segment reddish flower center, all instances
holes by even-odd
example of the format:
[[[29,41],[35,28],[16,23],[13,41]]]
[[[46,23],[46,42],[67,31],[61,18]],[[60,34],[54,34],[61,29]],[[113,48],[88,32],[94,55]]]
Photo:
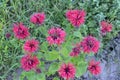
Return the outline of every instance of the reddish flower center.
[[[60,34],[56,32],[55,34],[51,35],[54,41],[55,40],[60,36]]]
[[[108,28],[106,27],[105,26],[103,30],[102,28],[102,32],[104,33],[108,31]]]
[[[75,18],[76,22],[75,24],[77,25],[78,20],[79,20],[83,17],[79,15],[81,14],[79,13],[78,12],[76,19]]]
[[[93,45],[92,41],[88,40],[87,41],[87,46],[90,48],[94,47],[93,46]]]
[[[66,74],[68,74],[70,70],[69,67],[66,67],[65,70]]]
[[[34,47],[34,44],[31,44],[29,45],[31,49],[32,48]]]
[[[18,30],[18,35],[23,34],[24,34],[24,30],[23,29],[19,27]]]
[[[74,47],[76,48],[73,48],[73,52],[78,53],[80,53],[80,51],[78,47]]]
[[[40,16],[38,14],[36,17],[35,15],[36,21],[39,25],[40,21],[39,20]]]
[[[34,62],[32,59],[29,59],[28,61],[28,65],[32,66]]]
[[[94,65],[92,66],[91,66],[90,70],[92,70],[92,71],[96,69],[96,66]]]

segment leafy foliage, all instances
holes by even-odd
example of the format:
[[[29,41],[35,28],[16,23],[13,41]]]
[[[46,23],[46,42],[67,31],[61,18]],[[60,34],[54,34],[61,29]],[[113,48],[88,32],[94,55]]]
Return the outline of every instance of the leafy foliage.
[[[115,37],[120,30],[120,1],[118,0],[51,0],[4,0],[0,0],[0,73],[0,80],[4,80],[11,71],[15,71],[16,68],[20,66],[19,61],[22,56],[24,53],[23,49],[22,51],[23,44],[25,40],[18,40],[14,38],[12,30],[12,23],[17,22],[23,22],[30,30],[31,36],[29,37],[34,37],[40,41],[40,47],[39,51],[35,53],[39,58],[39,60],[44,59],[39,66],[41,68],[42,72],[43,73],[37,74],[33,71],[27,72],[22,72],[21,77],[20,75],[20,80],[22,80],[26,77],[30,80],[39,80],[40,77],[41,79],[42,80],[46,79],[45,78],[44,72],[48,75],[53,74],[58,70],[59,66],[62,62],[72,62],[76,67],[77,71],[76,75],[77,77],[82,75],[86,70],[87,66],[87,62],[85,62],[85,54],[81,53],[78,57],[72,58],[69,55],[70,52],[73,46],[73,44],[75,44],[83,39],[83,37],[89,35],[87,34],[91,34],[100,39],[101,43],[104,44],[102,47],[101,45],[102,50],[106,43],[112,38]],[[61,26],[66,32],[67,33],[66,40],[62,45],[58,47],[54,46],[49,46],[45,39],[47,36],[47,30],[52,26]],[[73,28],[73,26],[67,21],[65,17],[65,11],[69,9],[84,9],[87,13],[85,24],[81,25],[82,26],[78,29]],[[112,32],[107,34],[107,36],[106,36],[101,39],[100,34],[98,34],[99,30],[99,22],[105,19],[109,21],[113,24],[113,28]],[[46,16],[46,20],[44,24],[42,25],[35,25],[31,23],[30,23],[29,19],[30,15],[34,12],[45,12]],[[50,61],[51,64],[48,66],[48,70],[46,70],[45,63]],[[10,32],[11,36],[8,40],[5,35],[8,32]],[[53,80],[59,80],[56,76]],[[55,62],[55,60],[59,60],[59,62]]]

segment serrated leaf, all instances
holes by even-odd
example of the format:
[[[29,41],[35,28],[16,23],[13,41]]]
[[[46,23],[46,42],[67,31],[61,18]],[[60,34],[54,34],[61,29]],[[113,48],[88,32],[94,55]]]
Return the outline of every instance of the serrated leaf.
[[[72,34],[76,37],[82,38],[82,36],[80,32],[81,31],[76,31]]]
[[[86,72],[87,68],[87,62],[82,62],[82,61],[78,63],[80,64],[76,66],[76,76],[78,77],[82,75]]]
[[[38,74],[36,76],[36,80],[47,80],[45,78],[45,74],[43,73]],[[35,80],[35,79],[34,78],[34,80]]]
[[[67,48],[63,47],[60,51],[62,55],[66,56],[64,57],[69,56],[68,53],[69,55],[69,52]]]
[[[27,72],[23,71],[20,77],[20,80],[23,80],[25,76],[26,78],[27,76],[28,80],[30,80],[34,79],[33,76],[34,75],[35,75],[34,71],[31,71]]]
[[[82,54],[78,54],[80,55],[76,57],[73,57],[69,60],[75,65],[76,69],[76,76],[78,77],[85,73],[86,71],[87,66],[87,62],[85,62],[85,54],[81,53]]]
[[[79,56],[75,57],[71,57],[70,61],[76,65],[78,65],[79,62],[84,62],[85,60],[85,54],[79,54]]]
[[[58,69],[59,67],[59,63],[52,63],[49,68],[49,72],[50,74],[54,74]]]
[[[49,54],[45,54],[46,58],[46,59],[50,61],[55,60],[59,58],[59,52],[54,50],[49,52],[47,53]]]
[[[48,50],[47,46],[48,48],[48,43],[47,42],[43,42],[40,47],[41,51],[45,52],[46,54]]]

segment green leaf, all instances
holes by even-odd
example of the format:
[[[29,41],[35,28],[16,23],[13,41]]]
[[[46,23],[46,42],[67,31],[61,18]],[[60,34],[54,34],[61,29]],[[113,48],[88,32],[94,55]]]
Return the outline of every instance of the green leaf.
[[[0,31],[2,31],[2,27],[3,27],[2,23],[0,23]]]
[[[34,76],[32,75],[35,75],[34,71],[31,71],[27,72],[23,71],[20,77],[20,80],[23,80],[25,76],[26,78],[27,76],[28,80],[32,80],[33,79],[34,80]]]
[[[83,53],[79,54],[79,56],[75,57],[71,57],[70,61],[76,65],[77,65],[81,62],[85,62],[85,54],[81,54]]]
[[[81,61],[81,63],[80,61],[78,66],[76,66],[76,77],[78,77],[82,75],[86,72],[87,68],[87,62],[85,62]]]
[[[28,80],[41,80],[39,79],[44,80],[45,80],[45,74],[43,73],[37,74],[33,71],[31,71],[27,72],[23,71],[20,77],[20,80],[24,80],[24,77],[27,77]]]
[[[45,70],[46,72],[45,67],[45,63],[41,61],[39,66],[41,70],[41,71],[43,74]]]
[[[46,36],[48,35],[47,30],[45,26],[41,26],[40,28],[39,26],[39,30]]]
[[[43,73],[38,74],[36,76],[36,80],[47,80],[45,78],[45,74]],[[35,80],[34,78],[33,80]]]
[[[6,53],[8,52],[8,46],[6,45],[4,50],[2,51]]]
[[[60,80],[58,77],[54,77],[53,80]]]
[[[52,63],[49,68],[49,73],[51,74],[55,74],[56,71],[58,71],[59,65],[59,63]]]
[[[42,43],[40,47],[41,51],[47,53],[48,52],[48,48],[46,47],[48,47],[48,43],[46,41]]]
[[[59,52],[55,50],[51,51],[49,51],[48,54],[45,54],[46,58],[46,60],[53,61],[51,60],[55,60],[59,58]]]
[[[68,54],[69,54],[68,48],[63,47],[60,51],[62,55],[66,56],[64,57],[69,56]]]
[[[87,62],[85,62],[85,54],[81,53],[80,55],[76,57],[73,57],[69,60],[75,65],[76,69],[76,76],[78,77],[85,73],[87,68]]]
[[[76,37],[79,37],[81,40],[82,36],[79,30],[77,31],[76,31],[72,34]]]

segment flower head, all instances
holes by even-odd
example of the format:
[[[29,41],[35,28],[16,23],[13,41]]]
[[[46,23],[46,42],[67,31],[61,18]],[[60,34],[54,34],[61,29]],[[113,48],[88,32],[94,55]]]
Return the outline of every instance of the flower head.
[[[21,67],[26,71],[30,71],[31,69],[35,69],[39,63],[40,63],[38,58],[35,56],[28,55],[24,55],[21,59]]]
[[[28,28],[21,23],[16,23],[18,24],[14,24],[13,27],[13,31],[16,38],[20,39],[24,39],[29,36]]]
[[[9,33],[7,33],[5,34],[6,38],[10,38],[11,34]]]
[[[73,78],[74,78],[76,71],[76,70],[73,64],[70,63],[66,64],[64,62],[64,65],[63,63],[58,71],[59,75],[63,78],[68,79],[66,80]]]
[[[72,50],[72,52],[70,52],[70,56],[73,56],[74,57],[79,55],[81,51],[81,48],[79,44],[77,44]]]
[[[84,52],[88,53],[92,52],[97,53],[99,49],[100,45],[100,43],[96,38],[91,36],[86,36],[88,37],[85,37],[81,43],[81,46]]]
[[[25,42],[23,47],[26,52],[32,53],[38,50],[39,46],[39,41],[34,39],[30,39],[32,40],[28,40]]]
[[[109,23],[105,21],[101,21],[100,26],[101,24],[101,32],[104,36],[107,32],[111,32],[112,30],[112,24]]]
[[[89,70],[91,74],[96,75],[100,74],[101,72],[100,62],[98,61],[96,61],[93,59],[89,62],[88,69]]]
[[[41,69],[39,68],[37,68],[35,69],[36,73],[41,73]]]
[[[30,22],[32,22],[34,24],[43,24],[43,23],[45,20],[45,15],[42,11],[42,13],[36,13],[32,14],[30,18]]]
[[[49,36],[47,38],[48,43],[51,45],[55,44],[59,45],[64,42],[66,34],[66,32],[60,28],[56,27],[51,28],[48,32]]]
[[[86,12],[83,10],[69,10],[66,12],[66,16],[67,18],[73,26],[77,27],[81,27],[79,26],[85,22],[85,18]]]

